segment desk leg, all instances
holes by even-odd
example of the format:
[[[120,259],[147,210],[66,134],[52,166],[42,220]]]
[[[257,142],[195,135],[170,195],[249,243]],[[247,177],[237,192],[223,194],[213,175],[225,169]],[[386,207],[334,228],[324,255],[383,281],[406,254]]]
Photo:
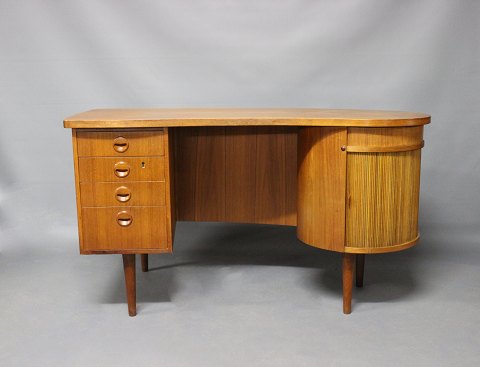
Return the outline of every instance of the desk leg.
[[[135,260],[135,254],[122,254],[123,260],[125,280],[128,305],[128,310],[129,316],[136,316],[136,283]]]
[[[355,254],[356,262],[355,266],[356,270],[356,287],[360,287],[359,288],[363,287],[364,277],[364,276],[365,254],[357,254],[356,256]]]
[[[343,310],[344,314],[350,314],[351,312],[352,293],[353,283],[353,273],[354,261],[355,255],[353,254],[343,253],[342,266],[343,290]]]
[[[148,272],[148,254],[141,254],[141,266],[142,272]]]

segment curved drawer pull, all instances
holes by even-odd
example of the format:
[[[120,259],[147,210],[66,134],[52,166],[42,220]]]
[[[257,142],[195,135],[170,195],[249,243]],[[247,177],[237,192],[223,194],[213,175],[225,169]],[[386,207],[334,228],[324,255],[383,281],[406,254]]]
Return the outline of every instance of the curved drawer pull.
[[[133,222],[133,218],[131,214],[126,211],[122,211],[118,213],[116,219],[117,222],[120,226],[125,227],[129,226]]]
[[[423,140],[420,142],[415,144],[407,145],[385,146],[347,146],[346,148],[347,152],[364,153],[390,153],[410,151],[420,149],[424,147],[424,142]],[[342,145],[342,151],[344,149]]]
[[[114,167],[114,172],[117,177],[122,178],[123,178],[128,176],[130,172],[130,167],[127,163],[123,162],[117,162]]]
[[[115,197],[117,201],[122,202],[126,202],[130,200],[131,196],[131,192],[129,188],[125,186],[121,186],[117,188],[115,192]]]
[[[121,136],[119,136],[113,140],[113,147],[115,151],[119,153],[123,153],[128,150],[129,146],[128,140],[125,138]]]

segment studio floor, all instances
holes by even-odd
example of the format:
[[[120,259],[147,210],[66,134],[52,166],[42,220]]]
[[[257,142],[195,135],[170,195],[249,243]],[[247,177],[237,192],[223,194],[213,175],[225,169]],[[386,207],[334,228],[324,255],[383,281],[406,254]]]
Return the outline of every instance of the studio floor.
[[[312,248],[299,242],[292,227],[203,223],[178,223],[173,255],[150,255],[150,272],[141,274],[137,256],[137,289],[138,317],[127,317],[121,255],[79,256],[75,227],[51,228],[43,233],[27,229],[23,231],[5,229],[0,235],[0,366],[170,366],[478,366],[480,361],[480,251],[478,240],[465,238],[455,243],[447,239],[456,237],[452,231],[425,230],[419,246],[400,253],[367,256],[364,289],[354,289],[352,315],[342,314],[340,255]]]

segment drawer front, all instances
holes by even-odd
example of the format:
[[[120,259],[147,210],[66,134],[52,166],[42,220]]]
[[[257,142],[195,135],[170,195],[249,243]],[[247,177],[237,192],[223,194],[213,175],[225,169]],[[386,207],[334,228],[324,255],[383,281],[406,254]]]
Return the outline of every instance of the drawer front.
[[[163,181],[165,178],[164,163],[164,157],[148,157],[138,158],[126,157],[122,158],[112,157],[82,157],[78,159],[79,168],[79,179],[80,183],[87,182],[117,182],[140,181]]]
[[[167,234],[166,209],[165,205],[157,207],[125,207],[103,208],[82,208],[82,220],[83,224],[82,233],[83,240],[82,251],[95,251],[108,250],[112,251],[149,249],[164,250],[168,248]]]
[[[77,131],[77,148],[79,157],[102,156],[164,156],[164,135],[163,128],[159,130],[141,131]]]
[[[106,182],[92,183],[87,182],[80,184],[82,207],[89,207],[125,206],[160,206],[165,205],[165,182],[137,182],[115,183]]]

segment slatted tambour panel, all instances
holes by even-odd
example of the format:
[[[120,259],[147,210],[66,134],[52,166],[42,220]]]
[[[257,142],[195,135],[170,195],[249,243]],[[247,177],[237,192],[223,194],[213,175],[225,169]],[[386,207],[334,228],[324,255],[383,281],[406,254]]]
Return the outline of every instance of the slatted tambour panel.
[[[218,221],[296,225],[297,163],[297,127],[266,127],[244,126],[242,127],[213,127],[177,128],[175,142],[175,181],[177,212],[177,220],[204,221]]]
[[[386,153],[348,153],[347,158],[346,252],[381,252],[394,251],[394,246],[404,247],[414,243],[418,235],[418,217],[421,149],[402,152]]]
[[[166,182],[167,182],[166,189],[166,201],[169,207],[169,210],[167,210],[167,220],[170,224],[170,226],[167,226],[167,235],[170,246],[169,249],[172,250],[174,239],[176,224],[176,219],[175,186],[175,178],[174,169],[175,163],[174,156],[174,152],[175,130],[171,128],[167,128],[165,131],[165,159],[168,164],[168,169],[165,170]]]

